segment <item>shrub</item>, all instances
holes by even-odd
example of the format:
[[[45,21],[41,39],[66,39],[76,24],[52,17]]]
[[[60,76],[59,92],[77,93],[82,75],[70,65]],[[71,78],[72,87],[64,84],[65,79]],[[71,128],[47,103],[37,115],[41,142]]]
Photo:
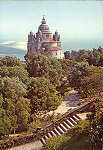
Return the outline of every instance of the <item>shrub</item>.
[[[43,150],[63,150],[65,144],[70,138],[71,137],[57,136],[59,137],[54,137],[47,140],[46,143],[42,149]]]

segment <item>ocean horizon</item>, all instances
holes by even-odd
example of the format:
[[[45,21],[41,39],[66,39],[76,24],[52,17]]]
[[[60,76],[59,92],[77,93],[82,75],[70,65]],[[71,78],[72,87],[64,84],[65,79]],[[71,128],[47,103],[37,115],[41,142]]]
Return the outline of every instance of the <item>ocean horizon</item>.
[[[0,57],[11,56],[16,57],[23,61],[25,60],[24,57],[27,52],[27,42],[25,42],[25,48],[24,46],[23,48],[24,44],[23,46],[24,43],[22,42],[19,41],[19,42],[15,40],[16,41],[0,40]],[[96,50],[99,46],[103,47],[103,41],[97,40],[69,40],[71,39],[67,40],[62,40],[61,38],[61,46],[63,50],[63,54],[66,51],[70,51],[74,50],[77,51],[81,49],[90,50],[94,48],[96,48]],[[23,43],[23,44],[22,44],[18,46],[18,43]]]

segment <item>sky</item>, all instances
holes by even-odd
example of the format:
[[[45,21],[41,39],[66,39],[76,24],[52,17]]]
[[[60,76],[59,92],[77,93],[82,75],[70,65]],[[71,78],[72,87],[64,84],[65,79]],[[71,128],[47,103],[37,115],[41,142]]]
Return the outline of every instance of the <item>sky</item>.
[[[44,1],[46,0],[38,1],[27,0],[21,1],[12,1],[14,0],[3,1],[1,0],[0,3],[0,45],[4,45],[13,47],[14,48],[19,48],[24,50],[26,49],[27,41],[27,37],[29,32],[32,31],[36,33],[41,22],[43,15],[45,15],[46,20],[51,32],[53,33],[57,30],[60,33],[61,37],[62,47],[65,49],[81,49],[85,48],[87,49],[95,47],[97,48],[99,45],[103,46],[103,2],[101,1],[61,1],[58,0],[54,1]]]

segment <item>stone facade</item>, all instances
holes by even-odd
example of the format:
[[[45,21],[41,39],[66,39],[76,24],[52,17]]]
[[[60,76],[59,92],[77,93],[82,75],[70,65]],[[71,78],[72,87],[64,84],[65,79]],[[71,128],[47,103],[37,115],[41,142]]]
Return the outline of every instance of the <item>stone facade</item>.
[[[58,59],[62,59],[63,57],[61,45],[60,38],[60,36],[57,31],[56,31],[54,35],[52,37],[52,34],[49,29],[48,24],[47,26],[46,21],[44,17],[43,18],[41,24],[38,29],[38,33],[37,31],[36,35],[31,32],[30,33],[28,36],[28,41],[27,46],[28,52],[38,52],[46,54],[50,56],[56,57]]]

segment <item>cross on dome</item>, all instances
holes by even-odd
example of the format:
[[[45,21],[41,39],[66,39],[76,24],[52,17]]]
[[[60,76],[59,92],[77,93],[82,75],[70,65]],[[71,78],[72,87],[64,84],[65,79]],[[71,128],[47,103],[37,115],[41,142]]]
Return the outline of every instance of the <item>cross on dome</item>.
[[[42,22],[42,24],[46,24],[45,15],[43,15]]]

